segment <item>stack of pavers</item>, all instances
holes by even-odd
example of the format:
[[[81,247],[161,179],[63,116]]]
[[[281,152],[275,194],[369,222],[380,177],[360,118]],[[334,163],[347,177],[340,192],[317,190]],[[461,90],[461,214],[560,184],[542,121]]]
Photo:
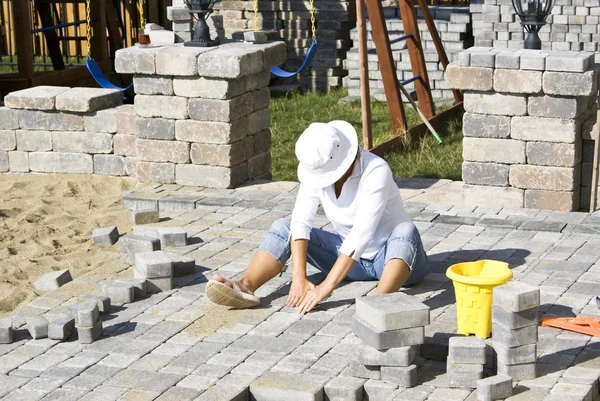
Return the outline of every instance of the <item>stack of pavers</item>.
[[[492,322],[492,338],[497,357],[498,374],[509,376],[516,380],[532,379],[536,377],[536,358],[538,334],[537,328],[538,322],[538,314],[540,302],[540,289],[524,283],[514,281],[505,285],[494,288],[493,293]]]
[[[482,379],[484,366],[486,359],[486,344],[483,339],[476,337],[451,337],[449,341],[449,351],[447,363],[447,374],[450,388],[468,388],[472,389],[477,388],[477,381]]]
[[[353,319],[352,327],[354,334],[362,340],[363,344],[358,347],[356,359],[352,363],[346,373],[356,377],[380,380],[406,388],[415,386],[417,381],[417,367],[413,362],[418,346],[424,342],[424,327],[430,323],[430,308],[409,295],[398,292],[398,293],[364,297],[356,299],[356,314]]]
[[[89,301],[88,302],[78,303],[72,310],[72,316],[74,317],[78,335],[79,343],[88,344],[92,343],[98,339],[103,335],[103,328],[102,321],[100,317],[100,312],[97,301]]]

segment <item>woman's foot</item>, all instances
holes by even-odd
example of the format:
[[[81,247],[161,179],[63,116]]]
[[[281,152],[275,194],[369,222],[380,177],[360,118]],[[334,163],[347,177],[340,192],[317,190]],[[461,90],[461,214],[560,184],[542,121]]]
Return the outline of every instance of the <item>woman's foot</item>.
[[[224,306],[229,306],[235,308],[250,308],[260,304],[260,299],[247,290],[248,288],[235,281],[229,281],[219,275],[215,275],[214,280],[210,280],[207,284],[206,289],[206,295],[213,303]]]
[[[249,290],[240,280],[234,282],[226,279],[223,277],[217,274],[215,274],[213,278],[216,281],[224,284],[231,288],[234,288],[234,283],[238,285],[241,291],[245,293],[250,295],[254,295],[254,292]]]

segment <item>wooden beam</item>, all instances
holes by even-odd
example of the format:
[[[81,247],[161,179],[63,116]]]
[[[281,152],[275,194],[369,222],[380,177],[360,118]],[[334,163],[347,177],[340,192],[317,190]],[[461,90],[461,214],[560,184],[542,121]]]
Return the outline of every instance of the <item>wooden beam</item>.
[[[429,120],[430,124],[438,131],[445,124],[451,119],[458,117],[464,112],[463,103],[459,103],[435,116]],[[405,138],[404,136],[397,136],[377,146],[370,151],[378,156],[382,157],[386,154],[402,148]],[[408,133],[412,143],[419,142],[428,132],[427,126],[423,123],[411,128]]]
[[[407,127],[406,117],[401,98],[396,71],[396,67],[393,58],[386,24],[382,6],[380,0],[366,0],[366,5],[372,30],[372,36],[375,44],[387,102],[393,130],[396,135],[403,133]]]
[[[43,33],[52,63],[54,70],[65,70],[65,65],[56,30],[49,30],[43,32]],[[49,28],[54,25],[54,21],[52,17],[52,11],[49,3],[40,3],[35,1],[36,6],[42,27],[45,28]]]
[[[29,80],[33,79],[34,65],[34,60],[32,38],[30,30],[31,17],[30,13],[29,2],[28,0],[14,0],[13,7],[13,18],[15,30],[15,34],[16,54],[18,58],[18,69],[19,77]]]
[[[371,109],[370,100],[369,79],[366,22],[364,0],[356,0],[357,18],[357,23],[359,50],[359,61],[360,77],[362,120],[363,142],[363,148],[368,150],[373,147],[371,123]]]
[[[108,4],[105,5],[106,15],[106,24],[108,29],[111,48],[110,51],[110,57],[114,59],[114,53],[118,50],[122,48],[121,39],[121,35],[120,28],[118,24],[118,19],[117,12],[114,7],[111,0],[107,0]]]
[[[97,61],[105,60],[109,59],[107,34],[106,23],[106,0],[91,0],[91,17],[96,19],[96,21],[91,23],[92,29],[91,46],[93,58]]]
[[[597,193],[598,179],[598,175],[600,151],[600,108],[597,112],[596,128],[594,131],[594,152],[592,170],[591,194],[590,203],[590,213],[594,213],[596,210]]]

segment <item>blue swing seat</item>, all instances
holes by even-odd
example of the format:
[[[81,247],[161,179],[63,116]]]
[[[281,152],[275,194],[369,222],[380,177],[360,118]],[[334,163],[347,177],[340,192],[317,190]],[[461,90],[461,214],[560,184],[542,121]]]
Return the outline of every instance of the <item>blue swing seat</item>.
[[[123,92],[129,89],[134,85],[132,81],[127,87],[123,88],[115,85],[107,79],[99,66],[93,59],[88,57],[86,60],[86,66],[91,75],[94,79],[102,88],[107,89],[115,89]]]
[[[317,47],[317,41],[314,39],[311,45],[302,64],[299,69],[293,72],[289,72],[284,70],[277,66],[275,66],[270,69],[270,72],[275,75],[282,78],[288,78],[296,76],[298,74],[306,67],[311,63],[316,53]]]

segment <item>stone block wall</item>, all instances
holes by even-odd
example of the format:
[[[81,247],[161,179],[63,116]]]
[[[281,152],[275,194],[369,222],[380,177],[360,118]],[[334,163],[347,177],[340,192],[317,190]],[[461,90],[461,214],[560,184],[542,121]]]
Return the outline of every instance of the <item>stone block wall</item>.
[[[520,207],[559,210],[578,210],[586,201],[586,176],[582,182],[582,124],[596,113],[598,94],[598,70],[593,63],[594,53],[551,52],[524,50],[515,51],[473,47],[459,54],[458,60],[450,65],[447,71],[448,86],[464,91],[463,148],[463,197],[466,202],[516,208]]]
[[[584,51],[597,52],[600,39],[600,0],[556,0],[552,13],[547,20],[547,24],[541,28],[539,35],[542,42],[542,50],[573,51]],[[476,46],[501,48],[522,49],[526,34],[520,24],[520,20],[514,11],[511,0],[474,0],[470,6],[473,23],[473,31]]]
[[[471,29],[471,23],[468,6],[430,6],[430,10],[447,54],[450,61],[456,60],[458,53],[473,45],[473,39]],[[432,94],[434,99],[453,99],[452,91],[448,87],[445,80],[445,74],[430,33],[424,20],[420,18],[418,22]],[[351,32],[353,46],[344,62],[344,68],[348,70],[348,76],[343,80],[344,87],[348,88],[349,96],[360,97],[360,79],[358,47],[358,34],[355,27]],[[375,99],[385,101],[385,94],[374,43],[371,34],[371,25],[367,20],[368,43],[367,41],[371,96]],[[396,66],[397,75],[399,80],[407,80],[413,76],[405,40],[392,45],[392,51]],[[397,4],[387,2],[384,9],[390,40],[405,35]],[[406,86],[408,90],[415,88],[412,83]],[[419,7],[417,11],[419,17]]]
[[[285,46],[281,41],[260,45],[233,43],[211,48],[192,48],[175,45],[150,49],[130,48],[117,51],[115,64],[117,72],[134,75],[135,105],[121,105],[123,96],[120,91],[88,88],[38,87],[12,93],[5,98],[6,107],[0,108],[0,172],[23,172],[90,173],[135,176],[142,181],[222,188],[234,187],[246,181],[258,178],[270,178],[271,155],[269,68],[285,60]]]

